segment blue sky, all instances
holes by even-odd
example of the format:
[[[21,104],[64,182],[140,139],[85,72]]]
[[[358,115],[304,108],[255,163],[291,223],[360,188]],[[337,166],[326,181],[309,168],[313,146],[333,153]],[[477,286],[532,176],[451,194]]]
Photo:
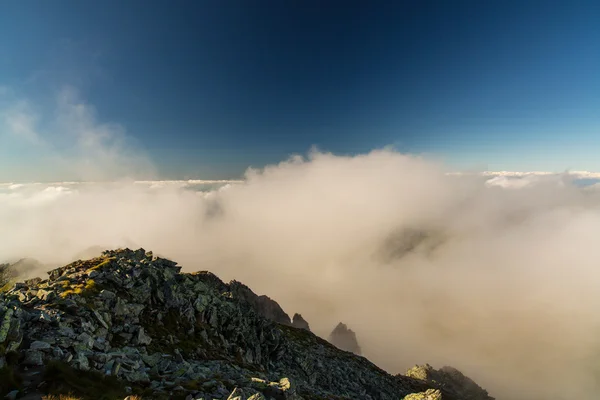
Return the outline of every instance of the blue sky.
[[[447,159],[455,168],[481,168],[493,170],[600,170],[600,22],[600,3],[593,1],[446,1],[364,2],[282,1],[176,1],[172,2],[112,1],[32,1],[4,2],[0,14],[0,130],[0,180],[37,179],[69,179],[68,163],[80,150],[64,132],[85,125],[103,147],[107,132],[127,141],[127,147],[106,138],[119,158],[144,152],[151,161],[160,178],[238,178],[249,165],[257,167],[285,159],[292,153],[305,153],[313,146],[337,153],[361,153],[390,144],[405,152],[430,153]],[[87,148],[78,159],[96,156]]]

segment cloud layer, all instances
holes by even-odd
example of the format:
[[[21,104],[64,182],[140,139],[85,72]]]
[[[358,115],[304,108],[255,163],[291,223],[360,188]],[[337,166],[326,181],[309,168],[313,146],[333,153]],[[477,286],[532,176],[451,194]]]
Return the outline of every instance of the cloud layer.
[[[600,297],[596,286],[600,275],[595,247],[600,231],[600,198],[596,191],[577,187],[569,175],[530,175],[534,178],[448,174],[443,165],[386,149],[349,158],[316,152],[258,170],[249,170],[243,182],[158,182],[31,185],[6,184],[0,187],[0,251],[2,258],[34,257],[46,262],[64,263],[91,247],[144,247],[179,261],[188,270],[209,269],[227,280],[235,278],[278,300],[287,312],[301,312],[318,334],[325,336],[341,320],[356,331],[366,356],[391,372],[401,372],[415,363],[452,364],[474,378],[499,399],[595,399],[600,358]]]

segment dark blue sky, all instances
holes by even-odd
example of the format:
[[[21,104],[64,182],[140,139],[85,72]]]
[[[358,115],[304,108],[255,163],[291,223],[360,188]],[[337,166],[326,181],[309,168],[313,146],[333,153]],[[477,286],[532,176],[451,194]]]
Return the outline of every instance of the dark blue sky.
[[[14,101],[24,98],[37,109],[36,129],[42,131],[51,116],[56,95],[66,84],[77,89],[87,104],[95,106],[97,122],[119,123],[147,149],[164,177],[222,178],[239,176],[248,165],[258,166],[282,160],[292,153],[305,153],[313,145],[338,153],[364,152],[390,144],[406,152],[433,152],[446,158],[458,167],[553,170],[568,168],[600,170],[600,60],[600,2],[594,1],[344,1],[69,1],[5,1],[0,4],[0,86]],[[4,158],[19,167],[17,157],[8,155],[8,140],[4,141]]]

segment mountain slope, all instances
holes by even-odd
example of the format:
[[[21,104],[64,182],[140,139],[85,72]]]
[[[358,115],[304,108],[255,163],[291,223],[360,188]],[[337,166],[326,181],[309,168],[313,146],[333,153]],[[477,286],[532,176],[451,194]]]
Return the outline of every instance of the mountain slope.
[[[49,272],[49,278],[29,280],[0,295],[0,367],[11,363],[16,370],[39,370],[47,382],[39,388],[25,386],[22,392],[70,390],[88,398],[116,398],[117,394],[87,394],[69,374],[103,382],[111,378],[110,388],[122,387],[123,391],[143,394],[145,398],[191,398],[226,399],[237,392],[243,400],[254,395],[254,399],[401,399],[412,393],[439,388],[436,384],[405,376],[392,376],[362,357],[341,350],[307,330],[294,327],[286,313],[238,282],[226,284],[210,272],[182,273],[175,262],[154,256],[142,250],[127,250],[105,251],[101,257],[76,262]],[[443,399],[459,399],[452,392],[442,389]],[[281,322],[265,317],[265,301],[268,313]]]

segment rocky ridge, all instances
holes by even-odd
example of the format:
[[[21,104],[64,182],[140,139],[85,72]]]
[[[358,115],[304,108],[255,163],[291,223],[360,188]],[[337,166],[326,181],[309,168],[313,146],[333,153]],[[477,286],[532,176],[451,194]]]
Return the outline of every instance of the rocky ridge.
[[[455,387],[412,376],[392,376],[360,356],[340,349],[310,332],[306,321],[299,314],[291,320],[275,302],[265,296],[258,296],[243,284],[234,281],[227,284],[210,272],[182,273],[176,262],[153,256],[150,251],[125,249],[104,252],[101,257],[75,262],[49,272],[48,279],[34,279],[19,283],[5,293],[0,293],[0,375],[0,388],[15,398],[50,393],[72,392],[84,398],[121,398],[130,393],[140,394],[145,398],[258,400],[263,399],[294,399],[298,400],[341,399],[391,400],[424,398],[451,400],[463,399]],[[92,394],[85,392],[86,386],[106,385]],[[26,371],[25,378],[17,378]]]
[[[423,365],[418,365],[408,370],[404,375],[417,379],[422,380],[439,389],[449,391],[455,393],[460,399],[465,400],[493,399],[489,395],[487,391],[482,388],[455,368],[449,366],[445,366],[437,370],[428,364]]]

